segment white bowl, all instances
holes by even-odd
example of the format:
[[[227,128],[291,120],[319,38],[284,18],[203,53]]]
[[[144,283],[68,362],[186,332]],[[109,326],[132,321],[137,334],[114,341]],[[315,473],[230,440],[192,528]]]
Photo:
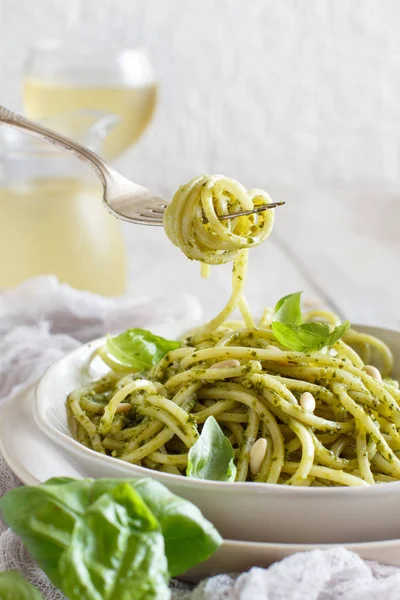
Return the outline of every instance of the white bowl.
[[[369,487],[344,488],[321,488],[297,487],[256,483],[228,483],[198,480],[164,473],[133,465],[95,452],[83,446],[71,437],[67,423],[66,398],[71,391],[89,381],[99,378],[106,370],[101,361],[96,359],[88,370],[88,357],[105,340],[96,340],[79,348],[51,366],[39,382],[36,392],[36,420],[42,431],[58,445],[92,477],[151,477],[161,482],[177,494],[195,503],[225,538],[241,540],[295,544],[365,542],[400,537],[400,482],[381,484]],[[390,346],[394,354],[396,367],[395,376],[400,377],[400,332],[372,327],[356,326],[358,329],[378,336]],[[152,331],[171,339],[176,338],[189,327],[180,324],[152,327]]]

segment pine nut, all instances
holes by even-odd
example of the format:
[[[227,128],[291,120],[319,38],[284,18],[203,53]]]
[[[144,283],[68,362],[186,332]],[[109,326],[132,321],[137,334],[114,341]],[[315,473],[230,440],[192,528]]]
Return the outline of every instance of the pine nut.
[[[222,361],[212,364],[214,365],[211,365],[210,369],[229,368],[233,368],[238,367],[240,366],[240,362],[236,359],[230,359]]]
[[[316,405],[315,399],[313,395],[309,392],[305,392],[301,394],[300,399],[300,404],[303,409],[307,412],[311,412],[310,413],[314,412]]]
[[[117,408],[116,411],[116,413],[124,413],[128,412],[132,409],[132,405],[129,403],[120,403]]]
[[[363,368],[363,369],[367,374],[376,379],[379,381],[382,381],[382,377],[380,371],[375,367],[371,365],[365,365]]]
[[[257,475],[260,470],[267,451],[267,440],[264,438],[260,438],[255,441],[252,447],[250,453],[250,470],[253,475]]]

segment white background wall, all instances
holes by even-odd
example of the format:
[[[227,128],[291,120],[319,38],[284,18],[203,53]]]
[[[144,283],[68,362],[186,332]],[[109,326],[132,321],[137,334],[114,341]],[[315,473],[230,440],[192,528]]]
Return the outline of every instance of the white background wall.
[[[281,184],[297,187],[374,187],[399,183],[400,102],[400,2],[396,0],[130,0],[83,0],[83,35],[102,37],[105,45],[114,38],[128,44],[146,43],[155,65],[160,83],[160,101],[153,125],[125,163],[125,169],[138,179],[168,193],[180,183],[200,172],[224,172],[251,186],[270,186]],[[20,70],[28,45],[44,37],[64,35],[66,24],[79,3],[72,0],[0,0],[1,18],[0,101],[10,106],[20,106]]]

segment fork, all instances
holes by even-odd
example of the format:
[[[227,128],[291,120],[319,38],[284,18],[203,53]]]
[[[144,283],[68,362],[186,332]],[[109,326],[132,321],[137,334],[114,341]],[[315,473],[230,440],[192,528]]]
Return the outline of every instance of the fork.
[[[125,178],[102,158],[91,150],[69,138],[13,112],[6,108],[0,106],[0,122],[21,130],[74,154],[81,160],[86,161],[95,171],[103,185],[103,200],[108,210],[113,216],[129,222],[143,225],[158,226],[163,226],[163,216],[167,205],[164,200],[154,194],[148,189]],[[221,216],[220,220],[264,211],[284,204],[284,202],[275,202],[255,207],[249,211],[243,211]]]

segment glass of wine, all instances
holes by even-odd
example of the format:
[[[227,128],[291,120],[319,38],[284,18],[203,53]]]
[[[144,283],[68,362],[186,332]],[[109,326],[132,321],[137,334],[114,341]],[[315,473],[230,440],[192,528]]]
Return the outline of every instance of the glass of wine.
[[[110,48],[105,45],[87,45],[80,43],[54,42],[50,41],[41,43],[32,50],[26,63],[23,87],[23,99],[25,111],[29,118],[36,120],[63,115],[83,109],[96,110],[111,113],[120,118],[118,123],[103,142],[102,155],[109,160],[114,159],[137,141],[150,122],[156,105],[157,89],[154,73],[149,57],[143,48]]]

